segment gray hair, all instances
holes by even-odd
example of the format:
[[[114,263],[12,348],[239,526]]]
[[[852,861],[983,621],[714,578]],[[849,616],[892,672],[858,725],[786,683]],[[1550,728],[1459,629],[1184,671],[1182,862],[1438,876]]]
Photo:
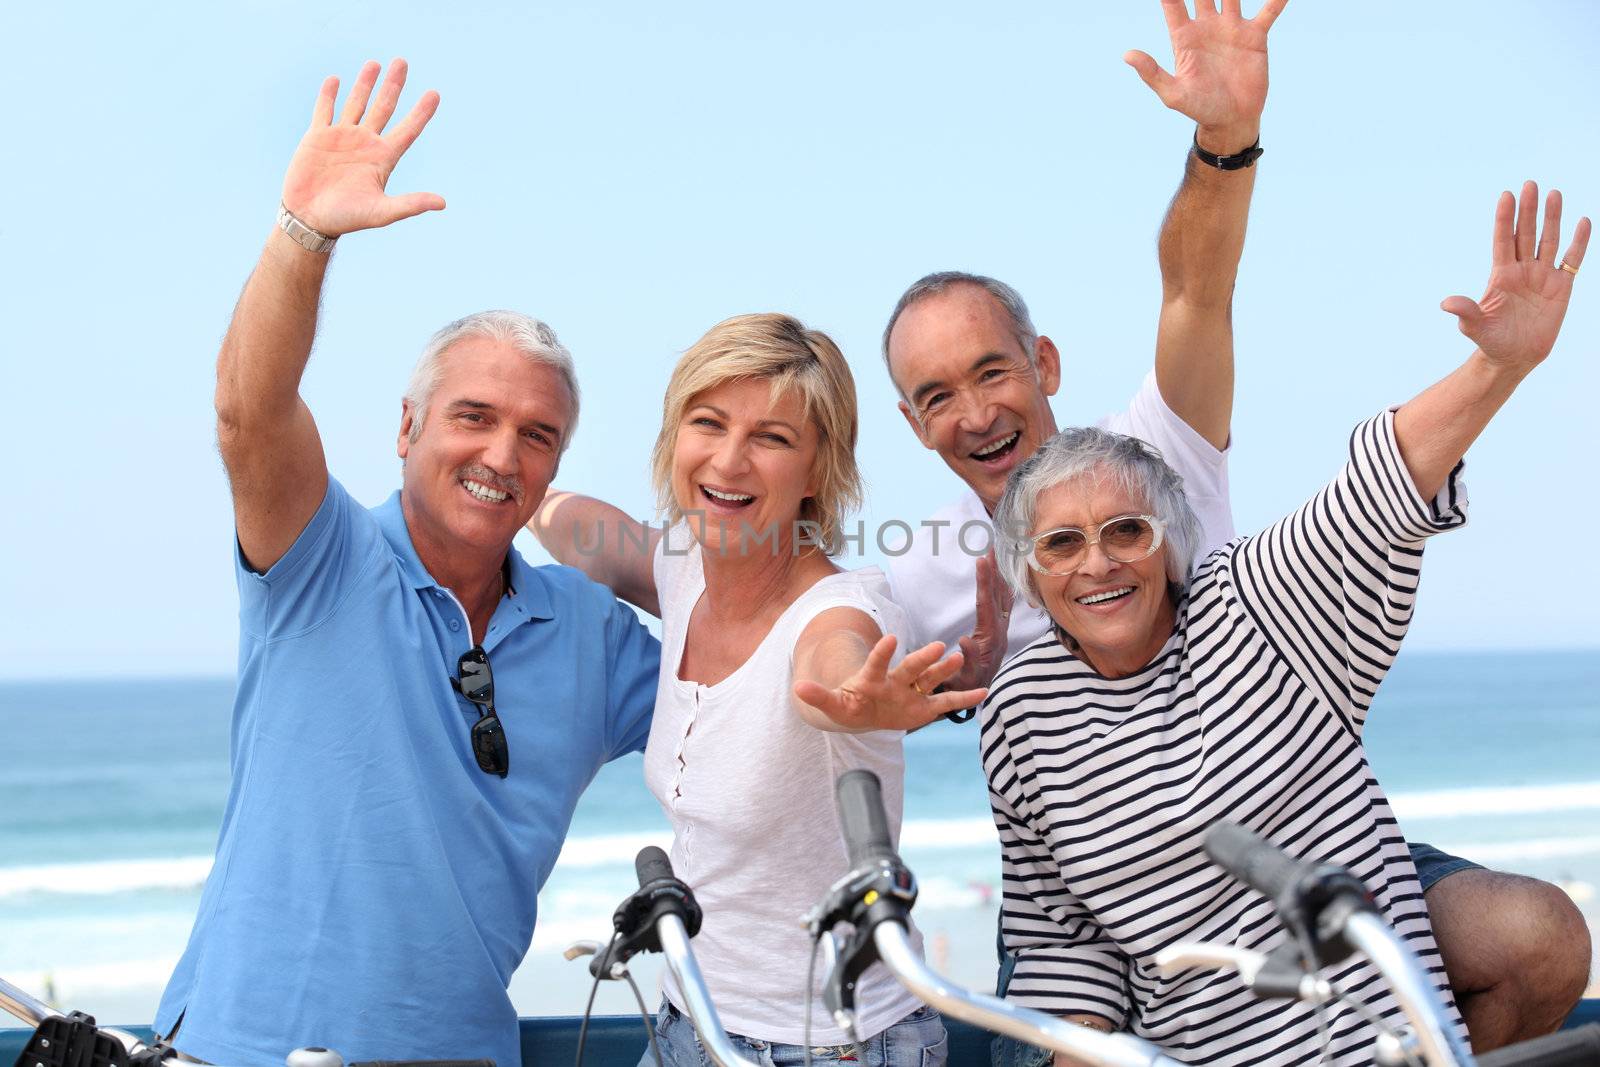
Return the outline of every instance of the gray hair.
[[[1104,478],[1145,502],[1151,514],[1164,522],[1168,578],[1179,591],[1187,586],[1200,540],[1200,524],[1184,493],[1181,477],[1166,463],[1157,449],[1137,438],[1092,427],[1074,427],[1057,432],[1013,472],[993,514],[996,558],[1003,580],[1036,607],[1041,605],[1034,574],[1028,559],[1039,497],[1044,491],[1070,481],[1090,477]]]
[[[989,293],[1001,306],[1010,321],[1013,334],[1032,366],[1035,362],[1035,349],[1038,336],[1026,304],[1020,294],[1012,286],[991,277],[959,271],[941,271],[926,275],[915,282],[901,295],[884,330],[882,338],[882,354],[893,381],[893,375],[889,363],[890,337],[899,318],[911,306],[961,285],[977,287]]]
[[[413,419],[409,439],[414,442],[420,434],[433,393],[442,377],[442,356],[451,345],[470,337],[483,337],[512,346],[532,362],[551,367],[559,374],[570,396],[572,414],[559,445],[563,454],[573,438],[578,419],[580,393],[572,357],[550,326],[535,318],[509,310],[487,310],[451,322],[435,333],[427,343],[412,373],[403,399],[413,407]]]

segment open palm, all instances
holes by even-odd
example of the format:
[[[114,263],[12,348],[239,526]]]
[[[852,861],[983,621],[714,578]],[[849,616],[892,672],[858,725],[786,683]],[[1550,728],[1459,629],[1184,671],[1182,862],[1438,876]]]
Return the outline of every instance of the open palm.
[[[408,72],[404,61],[396,58],[373,99],[380,66],[370,62],[363,67],[336,122],[333,113],[340,81],[332,76],[324,82],[315,105],[312,122],[294,154],[284,180],[282,199],[289,211],[313,229],[330,237],[383,225],[445,206],[442,197],[430,192],[388,196],[386,185],[399,159],[414,142],[438,107],[439,98],[436,92],[425,93],[395,128],[385,134],[384,128],[393,115]]]
[[[1167,106],[1187,116],[1204,129],[1244,129],[1257,125],[1266,100],[1268,85],[1267,39],[1269,30],[1288,0],[1267,0],[1253,20],[1241,17],[1240,0],[1221,0],[1220,12],[1214,0],[1195,0],[1195,15],[1190,17],[1185,0],[1161,0],[1173,51],[1173,71],[1169,75],[1147,52],[1130,51],[1124,58]]]
[[[891,668],[890,663],[897,643],[894,635],[885,635],[876,643],[860,669],[836,689],[806,679],[794,684],[795,697],[819,710],[842,727],[853,730],[876,729],[915,730],[951,712],[977,705],[987,694],[986,689],[938,692],[934,691],[960,669],[962,660],[960,652],[940,661],[945,646],[937,641],[910,653]]]
[[[974,689],[987,686],[993,679],[1006,655],[1010,612],[1013,605],[1013,593],[999,575],[993,549],[976,561],[976,615],[972,633],[958,639],[963,658],[962,667],[944,683],[954,689]]]
[[[1577,268],[1581,265],[1591,230],[1589,218],[1580,219],[1565,255],[1558,259],[1562,202],[1560,192],[1552,190],[1546,199],[1542,235],[1538,234],[1538,186],[1530,181],[1523,185],[1519,204],[1510,192],[1503,192],[1496,205],[1491,273],[1483,296],[1477,302],[1463,296],[1448,297],[1440,308],[1458,317],[1460,328],[1494,364],[1525,373],[1540,363],[1555,345],[1570,298]]]

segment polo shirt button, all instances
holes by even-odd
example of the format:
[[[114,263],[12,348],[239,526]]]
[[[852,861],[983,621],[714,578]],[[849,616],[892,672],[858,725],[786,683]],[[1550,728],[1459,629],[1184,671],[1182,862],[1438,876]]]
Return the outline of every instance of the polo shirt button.
[[[461,627],[460,621],[452,619],[448,623],[449,628],[453,631],[459,631]]]

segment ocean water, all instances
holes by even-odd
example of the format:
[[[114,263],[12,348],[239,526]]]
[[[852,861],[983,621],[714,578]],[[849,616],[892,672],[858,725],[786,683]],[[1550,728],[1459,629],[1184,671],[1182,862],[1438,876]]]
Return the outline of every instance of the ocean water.
[[[0,975],[73,1006],[122,1022],[147,1022],[165,979],[185,943],[210,861],[227,787],[231,680],[61,681],[0,684]],[[1489,865],[1561,882],[1600,926],[1600,652],[1402,656],[1380,694],[1366,733],[1369,754],[1408,835]],[[998,853],[977,758],[975,726],[939,725],[909,737],[904,854],[922,885],[917,912],[935,964],[974,987],[992,984]],[[541,895],[540,926],[511,992],[524,1015],[578,1012],[588,991],[581,968],[560,958],[567,942],[606,935],[611,909],[631,888],[633,855],[646,843],[666,843],[668,826],[643,785],[639,756],[608,765],[585,796],[555,873]],[[630,1010],[626,990],[607,987],[600,1010]],[[648,961],[635,969],[648,980],[655,970]]]

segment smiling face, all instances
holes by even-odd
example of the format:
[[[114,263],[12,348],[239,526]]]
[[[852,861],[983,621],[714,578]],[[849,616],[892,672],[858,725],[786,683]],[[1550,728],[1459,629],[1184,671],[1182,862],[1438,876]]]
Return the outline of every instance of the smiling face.
[[[912,304],[896,321],[888,342],[889,368],[902,397],[900,409],[924,446],[935,451],[992,512],[1011,470],[1030,456],[1057,429],[1048,399],[1059,386],[1059,355],[1050,339],[1041,337],[1035,347],[1036,366],[1030,362],[1001,303],[980,286],[961,284]]]
[[[495,566],[541,501],[557,469],[561,447],[572,423],[572,400],[558,370],[535,362],[511,345],[482,336],[470,336],[453,344],[440,358],[441,375],[428,400],[417,439],[410,439],[419,413],[408,403],[404,410],[397,450],[404,462],[403,499],[408,526],[423,563],[433,569],[430,553],[482,555]]]
[[[671,476],[672,493],[679,509],[691,517],[690,527],[706,551],[726,554],[786,552],[804,500],[815,494],[819,433],[805,416],[803,401],[794,389],[774,397],[768,379],[744,379],[724,382],[691,398],[677,429]],[[776,529],[779,541],[756,541]],[[695,513],[705,514],[703,525]]]
[[[1135,672],[1152,661],[1171,634],[1176,612],[1169,592],[1167,566],[1169,548],[1164,544],[1152,555],[1130,564],[1110,560],[1097,543],[1086,550],[1081,566],[1065,577],[1032,571],[1042,603],[1055,622],[1077,642],[1079,656],[1106,677],[1120,677]],[[1040,493],[1030,534],[1035,535],[1064,526],[1092,530],[1112,516],[1149,513],[1149,504],[1108,479],[1085,476],[1052,487]]]

